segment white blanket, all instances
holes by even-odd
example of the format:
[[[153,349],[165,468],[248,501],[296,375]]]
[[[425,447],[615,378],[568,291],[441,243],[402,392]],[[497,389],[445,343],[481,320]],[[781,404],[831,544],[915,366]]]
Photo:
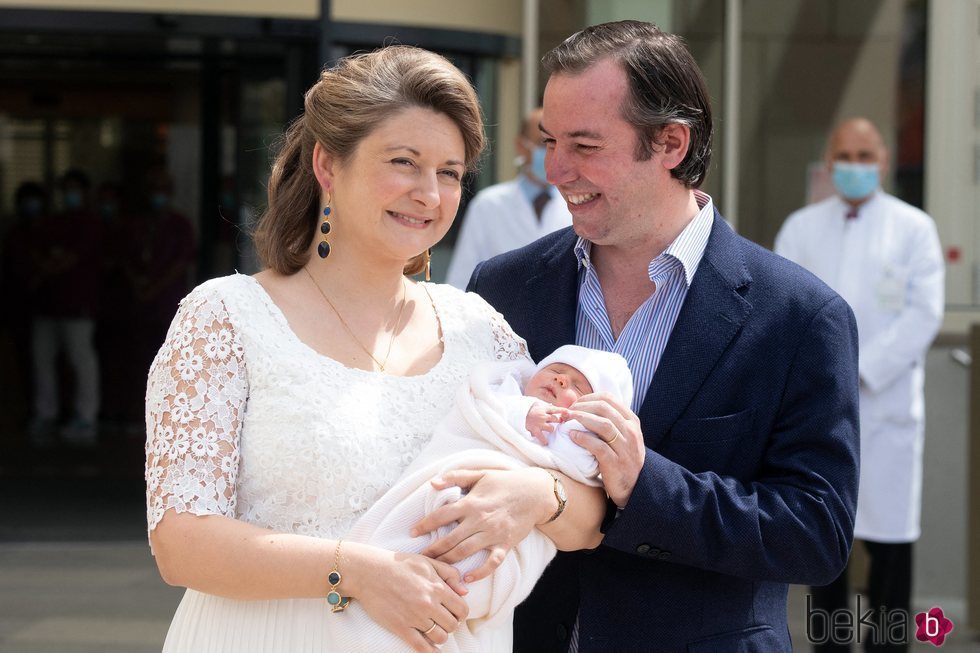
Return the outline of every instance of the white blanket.
[[[432,440],[394,486],[362,516],[345,539],[372,544],[392,550],[419,553],[438,537],[451,530],[451,525],[437,533],[415,538],[408,537],[409,527],[438,507],[461,497],[458,487],[436,492],[428,481],[450,470],[465,468],[495,468],[510,469],[535,466],[557,469],[575,480],[595,486],[602,484],[598,479],[585,477],[574,464],[565,462],[556,452],[528,439],[508,424],[505,411],[497,390],[508,375],[518,375],[522,385],[534,372],[534,366],[528,361],[486,363],[476,367],[458,393],[454,408],[436,427]],[[507,556],[499,568],[488,578],[468,585],[469,615],[440,650],[451,653],[511,651],[512,611],[530,592],[557,550],[551,540],[535,529]],[[335,650],[347,652],[394,652],[411,650],[403,641],[371,620],[358,603],[354,600],[345,612],[337,614]],[[483,563],[488,553],[483,551],[456,564],[462,575]]]

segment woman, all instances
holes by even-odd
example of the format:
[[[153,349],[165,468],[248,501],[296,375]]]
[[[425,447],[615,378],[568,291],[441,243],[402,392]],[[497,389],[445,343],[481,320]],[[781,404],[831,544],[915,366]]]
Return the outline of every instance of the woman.
[[[437,651],[466,616],[465,585],[451,564],[481,548],[492,550],[488,564],[467,576],[467,582],[487,576],[505,553],[538,525],[562,550],[596,546],[604,498],[594,489],[567,482],[568,510],[555,520],[558,481],[540,468],[465,473],[470,492],[452,511],[460,526],[430,547],[443,561],[340,540],[357,519],[390,488],[428,440],[470,367],[483,360],[526,358],[524,344],[485,302],[446,286],[413,283],[405,277],[424,270],[428,250],[448,231],[459,205],[462,175],[474,166],[484,145],[478,101],[466,78],[444,58],[416,48],[397,46],[344,59],[307,92],[304,115],[288,129],[269,182],[269,207],[256,230],[256,248],[269,268],[253,277],[237,275],[206,282],[185,298],[151,370],[147,395],[147,483],[150,542],[162,576],[168,583],[188,587],[168,634],[165,651],[340,651],[331,631],[347,605],[355,606],[417,651]]]

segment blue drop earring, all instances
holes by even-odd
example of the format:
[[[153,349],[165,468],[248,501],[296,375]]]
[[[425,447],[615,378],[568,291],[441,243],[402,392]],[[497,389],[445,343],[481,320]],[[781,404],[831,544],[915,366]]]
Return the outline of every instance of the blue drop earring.
[[[330,201],[328,197],[327,205],[323,210],[323,220],[320,225],[320,231],[323,236],[323,240],[318,245],[317,251],[321,259],[325,259],[329,256],[331,248],[326,236],[331,232],[331,226],[328,218],[331,214]]]

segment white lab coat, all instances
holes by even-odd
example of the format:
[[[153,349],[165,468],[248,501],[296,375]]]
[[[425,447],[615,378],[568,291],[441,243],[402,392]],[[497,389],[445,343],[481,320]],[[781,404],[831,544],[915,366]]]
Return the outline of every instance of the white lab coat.
[[[558,229],[571,225],[572,217],[563,198],[556,192],[545,206],[539,223],[531,203],[521,189],[518,180],[513,180],[491,186],[477,193],[468,206],[455,247],[446,282],[464,290],[477,264],[496,255],[524,246]]]
[[[776,238],[775,251],[813,272],[842,296],[855,312],[859,336],[861,459],[860,482],[855,537],[878,542],[910,542],[919,538],[924,428],[924,357],[940,326],[944,304],[944,262],[935,223],[926,213],[880,190],[860,208],[857,219],[845,220],[848,205],[836,196],[798,210],[789,216]]]

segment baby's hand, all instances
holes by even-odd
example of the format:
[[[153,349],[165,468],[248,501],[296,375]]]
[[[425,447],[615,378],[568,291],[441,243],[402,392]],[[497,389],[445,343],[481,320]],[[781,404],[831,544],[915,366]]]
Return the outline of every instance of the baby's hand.
[[[526,419],[525,427],[540,444],[545,445],[548,443],[546,434],[552,432],[555,428],[554,424],[560,423],[564,420],[564,416],[566,409],[544,403],[535,403],[528,412]]]

